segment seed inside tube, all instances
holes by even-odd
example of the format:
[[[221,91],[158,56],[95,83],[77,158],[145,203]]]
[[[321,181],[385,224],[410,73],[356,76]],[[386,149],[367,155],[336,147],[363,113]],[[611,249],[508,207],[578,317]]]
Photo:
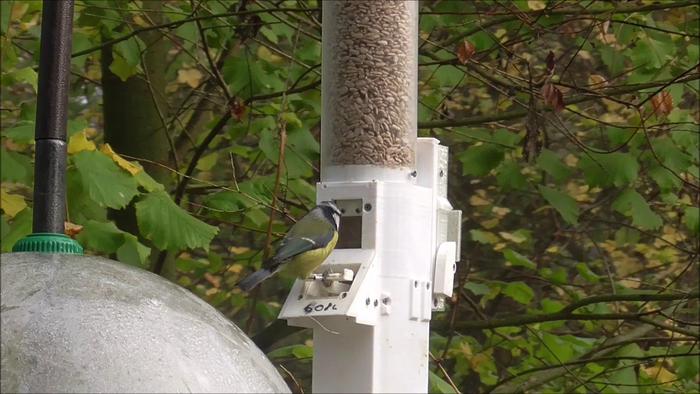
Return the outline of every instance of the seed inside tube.
[[[324,78],[328,78],[324,114],[329,120],[326,126],[332,129],[323,133],[330,144],[328,152],[331,165],[367,164],[393,168],[410,167],[414,164],[415,127],[410,97],[414,97],[414,81],[416,64],[413,31],[414,16],[411,10],[411,1],[386,1],[364,0],[360,1],[336,1],[324,3],[324,31],[329,28],[334,39],[324,54],[324,62],[329,62],[328,67],[324,67]]]

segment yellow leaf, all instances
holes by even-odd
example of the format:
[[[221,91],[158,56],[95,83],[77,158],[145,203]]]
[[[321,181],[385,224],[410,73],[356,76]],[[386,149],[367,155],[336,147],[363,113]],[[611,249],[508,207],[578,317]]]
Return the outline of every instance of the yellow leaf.
[[[227,271],[235,274],[239,274],[243,269],[244,268],[243,265],[239,264],[232,264],[227,270]]]
[[[664,384],[670,383],[677,380],[676,375],[664,367],[661,363],[657,363],[657,364],[650,367],[646,367],[642,366],[640,368],[646,375],[654,379],[659,383]]]
[[[96,65],[92,64],[87,66],[86,77],[93,80],[98,81],[100,80],[102,75],[101,68],[99,65]]]
[[[589,60],[593,58],[593,57],[589,51],[584,50],[580,50],[578,53],[577,57],[578,57],[584,60]]]
[[[498,225],[500,221],[500,219],[498,218],[495,218],[487,220],[479,223],[485,228],[488,229],[490,229]]]
[[[469,200],[470,205],[475,206],[486,206],[491,204],[491,202],[490,202],[485,199],[481,197],[476,195],[472,195]]]
[[[589,87],[595,89],[607,87],[608,84],[606,78],[598,74],[592,74],[588,76]]]
[[[228,248],[229,252],[236,254],[242,254],[247,252],[251,250],[249,247],[241,246],[232,246]]]
[[[78,133],[77,133],[70,137],[67,149],[68,154],[74,154],[83,151],[92,151],[96,149],[95,143],[87,139],[86,129]]]
[[[528,0],[527,4],[529,9],[534,10],[540,10],[545,9],[546,5],[545,1],[541,0]]]
[[[257,52],[257,56],[261,59],[266,61],[270,63],[278,63],[283,62],[284,59],[282,57],[277,55],[273,53],[267,48],[263,46],[259,46]]]
[[[565,156],[564,160],[567,166],[576,167],[579,160],[577,157],[570,153]]]
[[[494,251],[499,251],[503,249],[507,246],[507,244],[502,242],[503,243],[497,243],[493,248]]]
[[[642,282],[638,279],[634,278],[628,278],[630,279],[625,279],[618,281],[619,284],[626,288],[631,289],[636,289],[640,287],[641,283]]]
[[[505,232],[499,232],[499,235],[506,240],[517,243],[521,243],[527,240],[526,236]]]
[[[219,293],[219,289],[214,287],[212,287],[205,291],[205,295],[210,297]]]
[[[190,69],[182,69],[178,70],[178,74],[177,81],[180,83],[185,83],[192,88],[198,87],[203,75],[198,69],[192,68]]]
[[[109,144],[105,143],[100,147],[100,151],[110,157],[115,163],[128,172],[132,175],[136,175],[143,170],[141,166],[128,161],[123,158],[115,152],[113,150]]]
[[[74,236],[78,234],[83,230],[83,226],[71,222],[65,221],[64,224],[64,231],[65,235],[67,235],[73,238]]]
[[[8,193],[4,188],[0,190],[0,207],[5,214],[12,218],[26,207],[26,203],[21,195],[13,194]]]
[[[555,254],[559,252],[559,247],[556,245],[555,245],[548,247],[544,252],[551,253]]]
[[[500,217],[502,217],[506,215],[511,211],[509,208],[501,207],[494,206],[492,209],[492,213],[493,212]]]
[[[28,2],[13,2],[12,7],[10,15],[11,20],[16,21],[22,18],[28,9],[29,5]]]
[[[150,25],[146,20],[139,15],[134,15],[133,18],[134,24],[141,27],[146,27]]]

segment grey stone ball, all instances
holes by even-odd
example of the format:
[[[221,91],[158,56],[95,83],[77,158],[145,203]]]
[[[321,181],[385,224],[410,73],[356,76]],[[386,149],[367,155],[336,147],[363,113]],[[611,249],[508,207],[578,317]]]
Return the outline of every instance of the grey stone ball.
[[[9,253],[0,256],[0,318],[1,342],[0,391],[5,392],[265,392],[289,393],[289,389],[273,365],[243,332],[212,307],[188,291],[152,273],[99,257],[51,254]]]

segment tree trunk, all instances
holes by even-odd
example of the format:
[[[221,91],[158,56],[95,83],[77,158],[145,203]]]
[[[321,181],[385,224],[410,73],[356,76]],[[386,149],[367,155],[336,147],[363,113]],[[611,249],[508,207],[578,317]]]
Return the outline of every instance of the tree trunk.
[[[107,46],[102,49],[102,73],[103,107],[105,142],[109,143],[116,152],[137,158],[172,166],[168,161],[170,153],[168,136],[161,117],[166,117],[165,82],[166,62],[163,60],[167,57],[168,45],[160,31],[142,32],[138,37],[147,45],[143,49],[142,64],[143,74],[137,74],[123,81],[109,69],[113,59],[112,46]],[[134,206],[130,204],[127,208],[120,210],[110,210],[110,216],[120,229],[138,235],[138,229]],[[144,168],[153,178],[167,187],[170,182],[170,172],[162,166],[142,162]],[[154,248],[151,254],[151,262],[156,260],[159,252]],[[160,3],[153,2],[154,7],[160,8]],[[157,18],[157,13],[150,13],[153,18]]]

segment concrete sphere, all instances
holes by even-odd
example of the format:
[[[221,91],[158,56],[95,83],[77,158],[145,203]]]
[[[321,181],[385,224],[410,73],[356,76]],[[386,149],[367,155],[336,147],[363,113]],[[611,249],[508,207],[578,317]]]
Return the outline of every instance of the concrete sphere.
[[[0,261],[0,317],[1,343],[0,392],[289,392],[287,385],[266,357],[243,332],[212,307],[188,291],[151,273],[103,258],[86,256],[22,253],[2,254]]]

